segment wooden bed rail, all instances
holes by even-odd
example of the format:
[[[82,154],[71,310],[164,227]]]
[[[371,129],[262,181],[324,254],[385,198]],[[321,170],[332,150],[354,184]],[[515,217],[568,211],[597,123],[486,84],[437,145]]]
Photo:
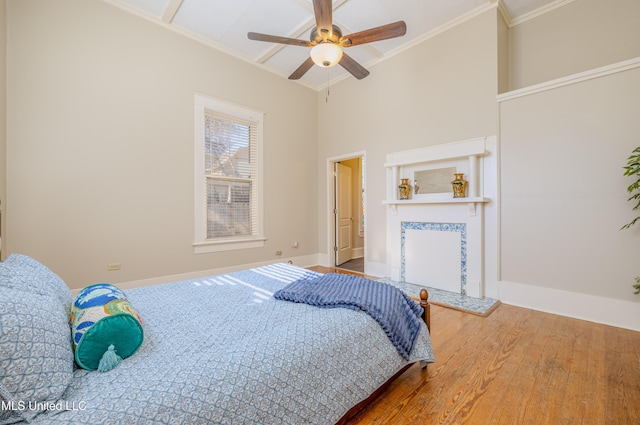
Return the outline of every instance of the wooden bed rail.
[[[429,297],[428,291],[424,288],[423,287],[420,291],[420,304],[423,308],[424,312],[423,313],[423,319],[425,322],[429,331],[431,330],[430,325],[430,305],[428,301],[428,297]]]

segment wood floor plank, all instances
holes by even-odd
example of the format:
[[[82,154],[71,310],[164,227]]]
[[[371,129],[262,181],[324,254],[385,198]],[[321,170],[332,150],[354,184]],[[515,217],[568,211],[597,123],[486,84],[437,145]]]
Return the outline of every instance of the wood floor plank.
[[[584,359],[584,361],[571,361],[566,394],[560,413],[558,423],[572,423],[577,420],[583,422],[590,420],[596,422],[605,423],[604,396],[604,385],[605,367],[603,355],[604,351],[603,326],[579,320],[576,325],[574,352],[570,353],[570,358]]]
[[[560,316],[546,315],[547,319],[544,326],[539,334],[541,341],[545,346],[540,351],[538,358],[540,368],[538,372],[540,376],[538,390],[533,393],[531,398],[535,400],[538,411],[538,417],[542,419],[544,424],[562,424],[561,418],[563,405],[567,402],[568,392],[564,390],[569,383],[572,358],[576,344],[575,335],[571,334],[571,329],[568,325],[570,319]],[[534,418],[535,410],[531,408],[529,418]]]
[[[494,423],[502,421],[506,418],[519,418],[527,415],[523,409],[524,403],[527,399],[525,395],[533,385],[530,361],[528,354],[536,347],[535,330],[527,325],[534,319],[532,310],[517,309],[507,306],[502,310],[511,309],[513,314],[517,314],[522,318],[518,330],[507,327],[500,329],[491,324],[486,329],[490,334],[496,332],[517,332],[518,340],[509,357],[504,363],[499,375],[495,377],[491,385],[487,390],[484,398],[478,404],[474,417],[480,417],[487,418],[487,423]],[[515,327],[515,319],[508,319],[507,324]],[[498,315],[491,319],[502,321]],[[527,369],[530,373],[517,373]],[[495,402],[500,399],[500,403]]]
[[[512,316],[512,320],[502,322],[488,338],[486,334],[478,331],[478,336],[485,341],[481,349],[474,354],[474,373],[467,378],[468,386],[467,390],[458,401],[447,417],[446,423],[465,423],[485,410],[485,406],[495,404],[493,399],[487,399],[486,395],[490,388],[495,387],[495,382],[502,375],[503,371],[522,337],[528,318],[526,314]]]
[[[504,423],[510,418],[518,418],[519,423],[547,423],[554,404],[558,402],[555,391],[554,378],[560,370],[556,360],[557,340],[550,331],[558,325],[559,316],[547,315],[540,316],[537,312],[531,311],[530,316],[534,326],[530,326],[513,362],[513,367],[507,371],[505,378],[511,380],[507,391],[510,397],[507,402],[495,413],[500,420],[496,421]]]
[[[606,396],[605,409],[609,415],[613,410],[617,414],[608,419],[607,423],[616,424],[640,424],[640,336],[636,333],[618,328],[606,327],[605,332],[605,345],[607,349],[605,353],[606,375],[606,388],[609,392]]]

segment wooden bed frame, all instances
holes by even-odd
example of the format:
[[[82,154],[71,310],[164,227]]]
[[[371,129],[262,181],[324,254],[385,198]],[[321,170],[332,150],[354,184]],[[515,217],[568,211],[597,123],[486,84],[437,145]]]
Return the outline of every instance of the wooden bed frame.
[[[414,364],[412,363],[405,366],[378,388],[367,398],[353,407],[335,424],[338,425],[345,425],[348,421],[352,419],[362,410],[370,404],[383,392],[390,386],[392,382],[400,376]],[[429,331],[431,330],[430,325],[430,305],[428,301],[429,294],[427,290],[423,288],[420,291],[420,304],[423,308],[423,315],[422,317]],[[421,368],[425,369],[427,368],[427,364],[421,362]]]

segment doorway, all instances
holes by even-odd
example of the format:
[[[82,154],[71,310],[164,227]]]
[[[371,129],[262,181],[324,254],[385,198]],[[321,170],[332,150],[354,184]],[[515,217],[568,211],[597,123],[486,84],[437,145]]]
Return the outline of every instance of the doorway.
[[[364,153],[357,156],[336,159],[331,162],[332,192],[330,209],[331,213],[331,237],[330,244],[332,253],[331,266],[364,273],[365,265],[365,183],[365,170]]]

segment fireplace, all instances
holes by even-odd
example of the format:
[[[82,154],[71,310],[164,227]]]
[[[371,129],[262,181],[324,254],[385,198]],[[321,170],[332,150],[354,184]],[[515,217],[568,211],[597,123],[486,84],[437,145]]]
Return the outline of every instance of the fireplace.
[[[403,222],[401,222],[401,261],[400,280],[423,286],[434,287],[467,296],[466,286],[467,276],[467,262],[466,223]]]
[[[440,289],[472,297],[484,298],[487,288],[487,280],[491,282],[488,295],[494,297],[494,289],[497,285],[497,209],[495,202],[497,191],[497,180],[496,143],[495,136],[426,147],[387,155],[387,200],[383,202],[387,207],[387,265],[390,279]],[[438,175],[422,171],[440,169],[464,174],[469,183],[467,198],[452,198],[452,192],[413,194],[411,199],[398,199],[396,193],[399,180],[403,178],[414,179],[414,175]]]

